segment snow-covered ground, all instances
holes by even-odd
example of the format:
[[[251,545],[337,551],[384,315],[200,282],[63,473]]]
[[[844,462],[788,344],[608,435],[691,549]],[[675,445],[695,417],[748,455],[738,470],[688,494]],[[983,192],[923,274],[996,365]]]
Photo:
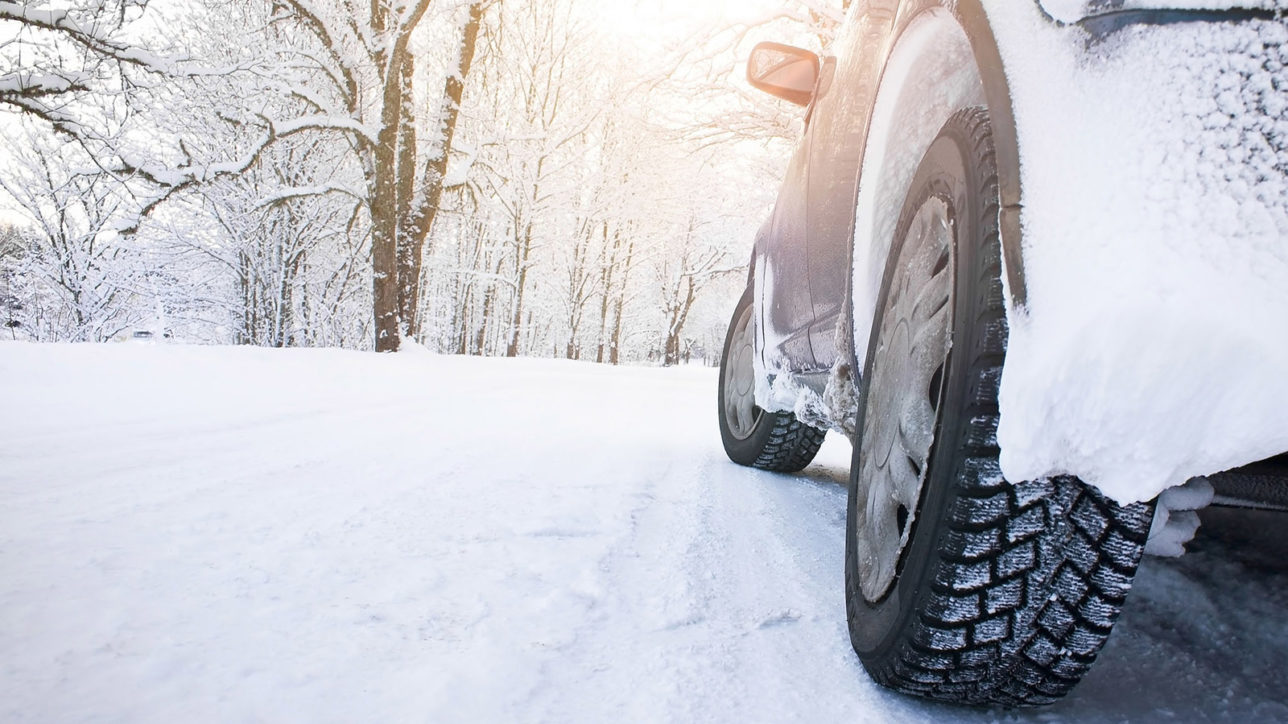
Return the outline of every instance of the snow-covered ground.
[[[1026,717],[1003,711],[961,711],[902,697],[872,685],[848,647],[841,590],[847,443],[830,439],[816,464],[797,477],[738,468],[725,459],[715,427],[715,374],[705,369],[618,369],[566,362],[141,345],[52,346],[0,343],[0,720],[11,722],[126,721],[438,722],[443,721],[1004,721]],[[1288,721],[1288,568],[1283,556],[1255,556],[1235,544],[1203,536],[1186,559],[1147,561],[1123,620],[1098,666],[1068,701],[1035,715],[1039,720]]]

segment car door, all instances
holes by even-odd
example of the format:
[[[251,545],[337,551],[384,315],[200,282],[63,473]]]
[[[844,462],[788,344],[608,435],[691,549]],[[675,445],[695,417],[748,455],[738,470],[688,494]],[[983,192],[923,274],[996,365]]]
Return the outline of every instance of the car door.
[[[854,221],[854,204],[871,106],[880,77],[879,70],[898,9],[898,0],[870,2],[833,45],[836,56],[824,59],[811,120],[812,142],[808,184],[809,228],[806,236],[813,319],[810,332],[811,344],[819,368],[830,368],[842,355],[849,356],[850,350],[838,350],[836,330],[844,312],[843,302],[848,289]]]
[[[827,58],[824,63],[813,122],[817,136],[812,147],[808,188],[810,211],[807,254],[810,280],[812,321],[810,330],[811,346],[820,369],[830,367],[838,356],[835,334],[836,324],[841,314],[849,260],[848,235],[852,220],[852,208],[838,200],[854,196],[855,174],[840,172],[844,168],[856,168],[858,151],[853,144],[838,143],[836,136],[841,130],[835,118],[838,93],[834,92],[835,58]]]
[[[775,357],[782,359],[792,371],[810,371],[817,367],[810,343],[810,331],[814,318],[814,309],[809,287],[809,263],[807,250],[808,208],[808,171],[810,136],[808,130],[791,161],[769,223],[762,234],[760,256],[756,271],[756,290],[760,303],[762,340],[768,366],[775,367]]]

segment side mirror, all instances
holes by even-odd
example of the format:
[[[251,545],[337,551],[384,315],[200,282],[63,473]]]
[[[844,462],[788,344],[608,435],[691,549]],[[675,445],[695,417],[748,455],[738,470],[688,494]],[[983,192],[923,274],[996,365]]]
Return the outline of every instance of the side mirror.
[[[820,61],[818,55],[806,50],[776,43],[762,42],[753,49],[747,65],[747,80],[754,88],[801,106],[808,106],[812,100],[820,73]]]

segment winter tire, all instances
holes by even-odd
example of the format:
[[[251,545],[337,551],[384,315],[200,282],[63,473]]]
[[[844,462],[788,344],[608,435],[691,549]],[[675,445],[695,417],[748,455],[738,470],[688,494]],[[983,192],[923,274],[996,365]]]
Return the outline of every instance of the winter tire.
[[[875,681],[897,690],[957,703],[1019,705],[1049,704],[1070,691],[1092,664],[1119,614],[1141,556],[1151,520],[1149,505],[1118,505],[1073,477],[1015,483],[1003,480],[997,459],[998,389],[1008,334],[1001,281],[997,178],[993,144],[986,111],[976,108],[955,113],[928,149],[909,189],[893,239],[865,363],[849,492],[845,570],[848,623],[853,647]]]
[[[768,412],[755,405],[754,397],[755,379],[754,366],[755,344],[752,320],[752,291],[749,287],[736,306],[727,334],[722,357],[719,382],[719,426],[724,447],[730,459],[739,464],[770,471],[793,472],[803,469],[814,459],[827,432],[799,421],[791,412]]]

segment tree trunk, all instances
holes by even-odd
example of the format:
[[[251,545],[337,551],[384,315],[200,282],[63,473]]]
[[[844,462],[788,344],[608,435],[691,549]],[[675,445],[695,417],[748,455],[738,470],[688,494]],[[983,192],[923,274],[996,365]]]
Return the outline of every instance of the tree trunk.
[[[626,257],[622,269],[621,282],[614,305],[614,325],[610,353],[610,364],[617,366],[620,362],[620,355],[622,324],[622,315],[627,289],[627,283],[633,255],[634,241],[630,241],[627,246]]]
[[[401,97],[396,141],[397,145],[395,187],[397,215],[396,220],[396,237],[398,312],[401,325],[400,333],[403,338],[416,340],[419,335],[418,310],[420,275],[420,251],[412,240],[416,231],[414,221],[419,212],[414,199],[417,170],[417,151],[416,112],[412,88],[415,65],[414,59],[409,55],[402,60],[399,70]]]
[[[376,176],[371,193],[373,289],[373,306],[375,326],[375,348],[377,352],[398,351],[400,342],[398,311],[396,198],[393,169],[393,143],[386,144],[382,142],[376,152]],[[382,141],[385,135],[393,136],[395,132],[381,133]]]
[[[610,252],[601,265],[600,290],[600,320],[596,358],[596,362],[602,364],[604,360],[606,348],[606,336],[610,296],[612,292],[613,272],[613,267],[616,262],[620,243],[620,234],[615,234],[614,239]],[[605,241],[608,237],[608,223],[604,222],[603,230]]]
[[[481,356],[486,354],[486,348],[488,325],[492,311],[494,295],[494,290],[492,286],[488,286],[485,290],[480,322],[474,338],[474,353]]]
[[[517,282],[515,296],[515,300],[512,311],[510,337],[506,353],[506,357],[517,357],[519,353],[523,315],[523,306],[533,229],[530,222],[526,223],[516,251],[517,273]]]
[[[477,354],[481,356],[487,354],[487,344],[489,327],[497,294],[495,281],[490,281],[485,288],[481,319],[475,340],[475,349]],[[495,267],[489,265],[484,268],[492,272],[494,278],[499,278],[503,261],[499,254]]]
[[[420,280],[425,244],[439,209],[466,80],[474,60],[485,2],[473,2],[469,9],[469,15],[460,42],[458,72],[449,73],[444,85],[440,118],[441,145],[437,156],[428,160],[421,175],[422,201],[413,205],[411,192],[417,171],[415,167],[415,137],[410,112],[405,122],[410,131],[410,150],[404,152],[408,160],[405,165],[407,204],[400,221],[399,277],[399,310],[408,335],[417,339],[421,334],[419,313],[420,299]],[[409,58],[404,65],[408,69],[412,63]],[[411,76],[409,68],[406,74],[408,84]]]
[[[457,291],[454,297],[455,304],[453,325],[456,354],[461,355],[466,355],[471,331],[470,325],[472,320],[470,309],[474,302],[474,291],[475,283],[467,278],[462,285],[458,276]]]
[[[403,124],[412,120],[403,118],[407,108],[404,104],[406,49],[411,28],[398,35],[382,61],[388,70],[383,80],[380,126],[369,183],[369,200],[372,225],[373,305],[375,328],[375,351],[380,352],[398,351],[401,341],[399,255],[399,141],[405,131]],[[377,17],[382,18],[383,12],[376,12]],[[379,28],[381,23],[373,23]]]
[[[669,324],[664,353],[664,366],[672,366],[679,363],[681,351],[681,338],[684,326],[687,320],[687,316],[695,300],[695,286],[692,276],[686,276],[683,282],[687,285],[685,297],[674,310]]]

